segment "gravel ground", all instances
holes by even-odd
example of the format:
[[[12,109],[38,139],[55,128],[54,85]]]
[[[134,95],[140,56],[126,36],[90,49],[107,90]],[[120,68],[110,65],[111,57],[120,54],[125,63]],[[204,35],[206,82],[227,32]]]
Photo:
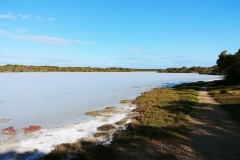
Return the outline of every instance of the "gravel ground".
[[[205,89],[207,88],[203,88],[199,92],[197,105],[194,108],[191,114],[189,121],[189,129],[192,129],[189,133],[188,138],[189,147],[195,151],[195,159],[200,159],[205,160],[212,159],[225,160],[240,159],[240,126],[238,122],[234,121],[230,114],[223,110],[219,104],[209,96]]]

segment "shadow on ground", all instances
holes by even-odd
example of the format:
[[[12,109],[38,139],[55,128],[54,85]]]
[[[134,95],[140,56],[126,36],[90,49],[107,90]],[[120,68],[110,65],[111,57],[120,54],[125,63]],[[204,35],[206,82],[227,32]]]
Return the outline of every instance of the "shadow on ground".
[[[192,131],[188,134],[189,140],[189,144],[197,153],[197,158],[200,159],[240,159],[240,154],[239,150],[240,142],[240,132],[239,123],[235,121],[230,114],[223,110],[221,106],[215,102],[211,100],[210,96],[204,94],[203,96],[202,103],[198,103],[191,114],[191,119],[189,123],[189,127]],[[203,89],[200,91],[204,91],[204,87]]]
[[[45,153],[39,152],[31,152],[19,153],[15,151],[7,151],[9,152],[1,153],[0,156],[0,160],[24,160],[28,159],[31,160],[43,157],[44,155],[45,157]]]

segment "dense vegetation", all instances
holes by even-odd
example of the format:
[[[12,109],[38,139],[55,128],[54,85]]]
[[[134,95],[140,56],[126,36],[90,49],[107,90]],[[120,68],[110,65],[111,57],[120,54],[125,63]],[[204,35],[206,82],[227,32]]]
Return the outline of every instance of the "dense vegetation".
[[[152,71],[160,73],[193,73],[208,74],[212,74],[217,75],[215,74],[220,74],[219,69],[217,66],[209,67],[203,67],[197,66],[199,67],[194,66],[189,68],[185,67],[179,68],[156,69],[137,69],[129,68],[111,67],[107,68],[91,67],[68,67],[48,66],[36,66],[16,65],[7,64],[7,65],[0,66],[0,72],[152,72]]]
[[[218,75],[222,73],[219,70],[218,66],[214,65],[216,66],[208,67],[195,66],[188,68],[184,66],[180,68],[175,68],[159,69],[158,72],[161,73],[194,73],[205,74]]]
[[[225,80],[229,83],[240,83],[240,49],[234,54],[233,55],[229,53],[228,55],[226,51],[221,52],[217,61],[217,65],[219,68],[221,73],[225,75]]]
[[[134,71],[133,69],[129,68],[111,67],[107,68],[103,68],[95,67],[96,68],[90,67],[67,67],[49,66],[32,66],[20,65],[16,65],[6,64],[8,65],[0,66],[0,72],[130,72]]]

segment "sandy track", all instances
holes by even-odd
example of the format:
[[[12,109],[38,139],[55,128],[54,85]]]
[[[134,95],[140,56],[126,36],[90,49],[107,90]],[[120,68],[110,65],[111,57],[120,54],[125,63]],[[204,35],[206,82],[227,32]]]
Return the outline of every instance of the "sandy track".
[[[189,129],[192,129],[189,133],[187,142],[190,148],[191,148],[195,151],[194,155],[195,159],[219,159],[223,160],[224,159],[228,160],[233,159],[240,159],[240,127],[239,123],[235,122],[231,116],[224,110],[221,107],[213,98],[209,96],[204,87],[199,92],[197,105],[194,108],[191,114],[189,121]]]
[[[230,114],[223,110],[220,105],[209,96],[204,87],[199,91],[198,98],[198,103],[194,107],[189,117],[188,127],[189,131],[184,139],[168,141],[160,140],[161,141],[155,140],[141,144],[132,144],[119,146],[118,153],[118,158],[121,160],[129,159],[130,160],[140,160],[138,159],[151,160],[161,159],[168,160],[234,160],[240,159],[240,124],[234,121]]]

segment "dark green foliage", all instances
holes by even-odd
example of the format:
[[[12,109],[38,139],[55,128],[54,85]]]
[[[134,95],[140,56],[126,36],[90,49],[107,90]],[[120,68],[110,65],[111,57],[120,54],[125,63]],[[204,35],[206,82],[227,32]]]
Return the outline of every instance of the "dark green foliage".
[[[229,91],[225,89],[221,89],[223,90],[220,90],[220,94],[227,94],[228,92]]]
[[[161,73],[191,73],[210,74],[216,74],[214,75],[220,74],[217,66],[209,67],[199,67],[201,66],[196,67],[196,66],[189,68],[184,67],[180,68],[176,68],[158,69],[135,69],[131,68],[111,67],[105,68],[93,67],[68,67],[48,66],[36,66],[16,65],[7,64],[7,65],[0,66],[0,72],[129,72],[140,71],[144,72],[153,71]]]
[[[221,73],[225,74],[225,78],[227,82],[232,83],[239,83],[240,81],[240,48],[234,55],[225,53],[228,51],[224,51],[219,55],[219,59],[217,60],[217,64],[220,69]]]
[[[131,72],[135,69],[127,68],[113,67],[105,68],[101,68],[95,67],[97,68],[87,67],[67,67],[49,66],[35,66],[17,65],[13,65],[7,64],[9,65],[0,66],[0,72]]]
[[[158,73],[192,73],[207,74],[215,75],[219,75],[222,73],[219,70],[218,66],[214,65],[216,66],[208,67],[194,66],[189,68],[185,67],[186,66],[179,68],[174,68],[160,69],[159,68]]]

